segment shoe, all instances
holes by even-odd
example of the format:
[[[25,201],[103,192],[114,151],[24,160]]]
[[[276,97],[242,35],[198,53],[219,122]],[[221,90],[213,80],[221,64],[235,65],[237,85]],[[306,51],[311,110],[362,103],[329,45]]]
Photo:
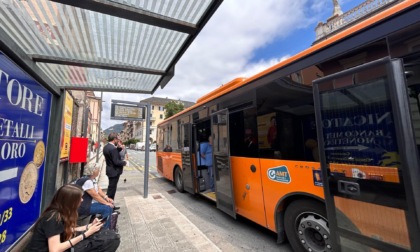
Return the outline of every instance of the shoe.
[[[120,209],[120,207],[114,206],[113,210],[115,211]]]

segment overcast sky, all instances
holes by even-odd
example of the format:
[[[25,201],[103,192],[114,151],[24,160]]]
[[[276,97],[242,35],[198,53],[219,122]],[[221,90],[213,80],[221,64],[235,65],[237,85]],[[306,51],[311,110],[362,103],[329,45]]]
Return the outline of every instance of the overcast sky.
[[[175,66],[175,75],[164,89],[158,89],[152,96],[190,101],[194,102],[200,97],[214,89],[238,77],[249,77],[309,47],[315,38],[315,28],[318,22],[326,20],[333,12],[332,0],[265,0],[261,1],[249,0],[225,0]],[[101,128],[105,129],[123,121],[110,120],[110,113],[111,99],[137,102],[143,99],[151,97],[152,95],[119,93],[104,93],[104,109],[102,115]],[[343,0],[339,1],[344,12],[364,1],[358,0]],[[98,97],[101,92],[95,92]]]

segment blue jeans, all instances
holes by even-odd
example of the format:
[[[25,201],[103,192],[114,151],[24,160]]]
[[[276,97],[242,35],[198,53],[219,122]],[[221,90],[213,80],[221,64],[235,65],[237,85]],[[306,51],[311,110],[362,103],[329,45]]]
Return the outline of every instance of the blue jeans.
[[[102,216],[102,218],[107,218],[107,220],[104,225],[104,228],[109,228],[111,219],[110,216],[112,214],[113,210],[110,206],[106,205],[97,202],[91,204],[90,213],[91,214],[101,214]]]
[[[212,166],[208,166],[207,168],[208,168],[209,179],[210,183],[210,187],[211,191],[215,191],[214,181],[213,172]]]

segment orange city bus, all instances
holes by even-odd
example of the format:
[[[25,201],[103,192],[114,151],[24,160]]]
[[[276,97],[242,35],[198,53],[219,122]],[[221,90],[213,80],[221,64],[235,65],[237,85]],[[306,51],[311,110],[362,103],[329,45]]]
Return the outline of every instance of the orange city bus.
[[[278,242],[289,241],[295,251],[420,251],[419,227],[420,181],[419,162],[420,136],[420,7],[419,0],[391,1],[390,6],[318,42],[308,49],[250,78],[237,78],[198,99],[195,105],[167,119],[158,125],[157,138],[157,169],[162,176],[173,182],[178,190],[202,195],[216,202],[219,209],[234,217],[239,214],[277,233]],[[200,164],[200,144],[207,141],[212,140],[212,169],[215,191],[209,191],[209,173],[206,166]]]

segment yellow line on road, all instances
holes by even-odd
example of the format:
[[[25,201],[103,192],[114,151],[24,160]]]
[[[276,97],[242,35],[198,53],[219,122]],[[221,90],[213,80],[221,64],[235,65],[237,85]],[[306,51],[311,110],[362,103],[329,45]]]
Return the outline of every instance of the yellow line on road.
[[[128,159],[130,162],[130,166],[123,169],[130,170],[134,170],[132,169],[128,169],[126,168],[131,168],[129,167],[134,166],[135,169],[140,171],[144,172],[144,167],[136,163],[132,160]],[[150,173],[149,174],[149,178],[156,178],[156,176]]]

